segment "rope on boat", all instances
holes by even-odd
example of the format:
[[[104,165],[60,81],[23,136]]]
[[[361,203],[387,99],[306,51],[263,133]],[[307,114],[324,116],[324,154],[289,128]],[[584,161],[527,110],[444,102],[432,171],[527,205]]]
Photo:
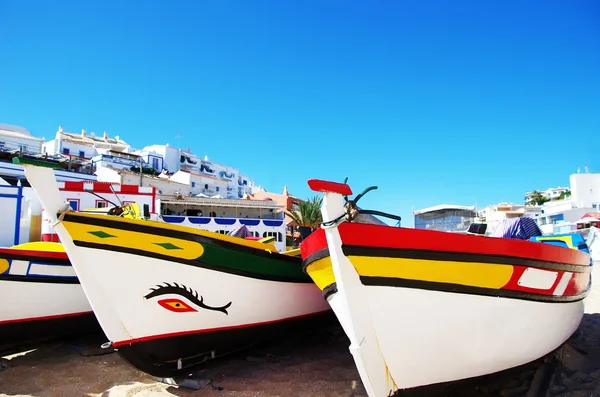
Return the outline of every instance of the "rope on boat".
[[[69,212],[73,211],[73,210],[68,203],[64,206],[66,207],[63,209],[58,217],[57,221],[51,224],[52,227],[54,227],[63,221],[65,215]]]
[[[336,227],[345,220],[345,219],[348,215],[346,212],[333,220],[325,222],[322,222],[321,226],[323,229],[327,229]]]

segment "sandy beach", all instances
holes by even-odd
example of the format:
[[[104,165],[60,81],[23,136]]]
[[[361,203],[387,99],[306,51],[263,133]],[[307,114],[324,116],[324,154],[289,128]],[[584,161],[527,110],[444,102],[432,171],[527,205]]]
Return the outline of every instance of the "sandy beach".
[[[264,344],[232,356],[210,362],[198,371],[194,382],[185,387],[167,384],[137,370],[115,353],[97,355],[99,344],[105,341],[104,335],[92,335],[82,339],[57,341],[36,346],[35,350],[10,356],[10,367],[0,374],[0,395],[13,396],[85,396],[96,397],[221,396],[367,396],[348,350],[348,340],[337,325],[292,341]],[[532,363],[500,373],[446,384],[430,386],[398,392],[399,396],[588,396],[600,396],[600,285],[595,284],[585,302],[585,315],[579,328],[568,342],[554,352]],[[600,266],[594,270],[593,279],[600,279]]]

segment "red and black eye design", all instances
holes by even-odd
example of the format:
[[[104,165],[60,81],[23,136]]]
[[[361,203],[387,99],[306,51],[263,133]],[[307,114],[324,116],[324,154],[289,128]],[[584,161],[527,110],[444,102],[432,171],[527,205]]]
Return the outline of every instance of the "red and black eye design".
[[[227,309],[231,306],[232,302],[230,302],[223,306],[217,307],[210,306],[204,303],[202,295],[199,297],[197,292],[186,286],[175,283],[170,284],[165,282],[164,285],[156,285],[156,287],[152,288],[150,293],[145,296],[146,299],[169,294],[172,295],[178,295],[186,299],[194,305],[205,310],[219,311],[228,315]],[[157,303],[166,309],[177,313],[190,312],[197,312],[198,310],[191,305],[177,298],[165,298],[158,301]]]
[[[160,299],[157,303],[166,309],[171,311],[180,313],[185,312],[197,312],[197,310],[191,306],[179,299],[175,298],[168,298],[164,299]]]

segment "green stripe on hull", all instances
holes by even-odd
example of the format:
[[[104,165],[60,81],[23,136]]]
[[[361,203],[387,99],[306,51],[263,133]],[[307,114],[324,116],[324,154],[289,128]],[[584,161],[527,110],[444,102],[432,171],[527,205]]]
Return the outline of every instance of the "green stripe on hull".
[[[261,276],[274,276],[279,278],[299,280],[297,282],[312,282],[310,278],[302,271],[302,263],[300,258],[295,259],[278,254],[257,255],[252,253],[239,251],[231,248],[226,248],[211,244],[204,244],[204,254],[197,261],[210,265],[216,268],[223,268],[255,274]]]

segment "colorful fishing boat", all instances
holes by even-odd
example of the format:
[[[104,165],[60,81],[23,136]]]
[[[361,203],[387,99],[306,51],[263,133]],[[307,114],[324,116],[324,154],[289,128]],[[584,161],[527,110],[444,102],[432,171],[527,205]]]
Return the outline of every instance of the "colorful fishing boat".
[[[583,301],[590,288],[590,256],[578,250],[532,241],[357,223],[354,218],[359,211],[356,205],[363,193],[348,201],[352,192],[348,184],[311,180],[307,182],[312,190],[325,193],[322,209],[323,227],[308,237],[301,246],[305,269],[323,292],[350,340],[350,349],[369,397],[389,396],[397,390],[489,374],[533,361],[559,347],[577,329],[583,314]]]
[[[59,243],[36,242],[22,244],[9,248],[0,248],[0,302],[4,302],[0,308],[0,352],[7,353],[31,344],[59,337],[75,334],[84,334],[88,332],[100,332],[100,328],[67,256]]]
[[[301,257],[278,252],[274,245],[192,228],[158,222],[76,212],[62,199],[51,170],[43,167],[25,165],[26,175],[51,220],[75,269],[91,305],[112,347],[137,368],[152,375],[164,377],[185,373],[204,361],[245,347],[281,329],[295,328],[314,321],[317,325],[323,316],[332,317],[331,307],[322,299],[320,291],[303,271]]]

